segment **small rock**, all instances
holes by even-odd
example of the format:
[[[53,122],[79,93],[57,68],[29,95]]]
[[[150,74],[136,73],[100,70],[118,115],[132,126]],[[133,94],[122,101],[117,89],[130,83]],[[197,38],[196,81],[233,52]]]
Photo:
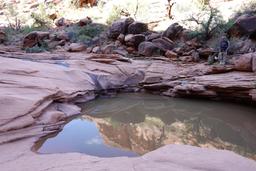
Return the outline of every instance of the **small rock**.
[[[86,18],[80,20],[78,23],[79,26],[84,26],[92,23],[92,19],[90,17],[86,17]]]
[[[112,24],[108,31],[108,37],[114,39],[115,39],[121,34],[126,34],[127,32],[128,26],[135,21],[133,20],[135,19],[129,18],[125,18],[127,19],[121,19],[114,22]]]
[[[23,42],[23,48],[30,48],[36,45],[40,42],[47,38],[49,38],[49,34],[50,36],[49,32],[35,31],[29,33],[24,37]]]
[[[172,50],[173,49],[175,45],[174,42],[169,39],[165,37],[161,38],[159,38],[152,41],[152,43],[160,49],[165,52],[168,50]]]
[[[58,40],[62,40],[69,41],[70,39],[70,38],[69,34],[65,32],[60,32],[62,33],[58,33],[56,36],[57,41]]]
[[[161,51],[154,43],[146,41],[145,41],[141,43],[140,43],[138,47],[138,53],[145,56],[153,56],[160,55],[160,51]]]
[[[133,53],[136,51],[134,47],[127,47],[126,49],[128,53],[132,54]]]
[[[80,52],[86,50],[86,46],[84,44],[80,43],[71,43],[68,49],[69,52]]]
[[[140,22],[134,22],[128,26],[128,34],[140,34],[148,31],[148,27],[147,24]]]
[[[101,48],[98,46],[97,46],[92,49],[92,53],[100,53],[101,52]]]
[[[170,50],[167,50],[165,54],[166,57],[172,59],[176,59],[178,57],[177,53],[174,52]]]
[[[91,53],[93,49],[93,47],[88,47],[86,50],[87,53]]]
[[[180,38],[180,36],[183,30],[183,27],[178,24],[179,23],[175,23],[171,25],[163,32],[163,37],[166,37],[170,39],[171,40],[175,40],[179,38]]]
[[[126,36],[125,37],[125,43],[127,46],[131,46],[137,48],[140,43],[144,41],[145,41],[145,36],[141,34],[135,34],[137,35],[129,34]]]

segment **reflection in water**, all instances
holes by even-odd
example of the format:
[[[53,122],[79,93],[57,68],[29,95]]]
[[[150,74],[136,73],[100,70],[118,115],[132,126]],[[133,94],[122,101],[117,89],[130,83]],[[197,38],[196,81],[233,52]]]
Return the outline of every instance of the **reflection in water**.
[[[197,146],[231,150],[244,156],[256,159],[256,109],[248,106],[242,106],[235,104],[220,102],[204,101],[180,99],[173,99],[160,96],[145,94],[122,94],[112,98],[103,98],[87,103],[83,107],[83,115],[79,118],[73,120],[65,126],[63,130],[54,138],[47,139],[38,151],[43,153],[66,152],[81,152],[92,155],[108,157],[115,156],[136,156],[136,154],[144,154],[167,144],[187,144]]]

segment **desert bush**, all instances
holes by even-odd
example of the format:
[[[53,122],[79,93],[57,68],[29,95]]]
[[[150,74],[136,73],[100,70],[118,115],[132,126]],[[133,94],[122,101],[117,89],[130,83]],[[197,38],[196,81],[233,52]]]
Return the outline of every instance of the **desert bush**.
[[[208,40],[209,39],[216,34],[223,32],[224,32],[225,23],[218,9],[214,8],[209,5],[204,5],[198,13],[191,16],[190,17],[187,21],[188,22],[192,22],[196,23],[197,27],[194,30],[195,33],[197,33],[197,36],[204,40]]]
[[[34,27],[48,27],[50,26],[52,22],[49,18],[47,12],[47,10],[48,6],[46,4],[42,3],[41,3],[38,8],[38,11],[37,12],[33,12],[32,11],[31,16],[34,20],[33,28]]]
[[[92,24],[81,27],[79,26],[73,26],[65,29],[67,30],[64,31],[68,32],[69,36],[71,40],[71,42],[86,42],[91,40],[95,37],[99,36],[105,29],[106,28],[102,25],[96,24]]]

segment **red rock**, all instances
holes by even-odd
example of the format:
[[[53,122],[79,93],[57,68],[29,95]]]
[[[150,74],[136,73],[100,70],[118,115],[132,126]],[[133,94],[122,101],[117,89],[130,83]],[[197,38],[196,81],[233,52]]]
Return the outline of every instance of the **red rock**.
[[[178,56],[177,53],[173,52],[174,51],[167,50],[165,54],[166,57],[171,59],[175,58],[175,60]]]
[[[74,43],[70,44],[70,45],[68,49],[69,52],[80,52],[86,50],[86,46],[84,44],[80,43]]]
[[[36,45],[41,41],[42,41],[47,38],[49,38],[49,32],[35,31],[29,33],[24,37],[23,42],[23,48],[30,48]]]
[[[6,41],[7,37],[5,33],[5,32],[0,30],[0,43],[4,43],[2,42]]]
[[[235,66],[235,69],[238,71],[243,71],[252,72],[253,68],[252,67],[252,60],[253,62],[252,58],[254,54],[253,53],[249,53],[247,54],[236,56],[232,59],[232,60]]]
[[[92,23],[92,19],[90,17],[86,17],[86,18],[80,20],[78,23],[79,26],[84,26]]]

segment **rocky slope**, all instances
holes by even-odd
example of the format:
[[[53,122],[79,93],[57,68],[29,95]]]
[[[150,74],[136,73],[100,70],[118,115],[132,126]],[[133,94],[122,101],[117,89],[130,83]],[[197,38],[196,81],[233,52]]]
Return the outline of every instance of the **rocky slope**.
[[[256,81],[255,72],[248,72],[234,71],[234,66],[208,66],[202,63],[196,64],[182,64],[151,60],[129,60],[118,55],[89,55],[84,53],[40,54],[33,55],[18,53],[0,53],[0,60],[1,65],[0,72],[0,149],[1,153],[0,157],[1,169],[5,171],[24,170],[127,170],[223,170],[244,170],[251,171],[256,170],[256,163],[231,152],[198,148],[189,146],[175,145],[167,146],[138,158],[115,158],[107,159],[94,157],[76,153],[62,154],[41,155],[34,153],[30,149],[38,138],[61,129],[66,118],[79,113],[80,109],[73,102],[84,102],[94,98],[97,92],[121,89],[126,90],[131,89],[136,90],[143,89],[173,96],[197,96],[211,98],[225,98],[255,103],[256,99]],[[251,57],[252,61],[255,61],[255,57]]]

